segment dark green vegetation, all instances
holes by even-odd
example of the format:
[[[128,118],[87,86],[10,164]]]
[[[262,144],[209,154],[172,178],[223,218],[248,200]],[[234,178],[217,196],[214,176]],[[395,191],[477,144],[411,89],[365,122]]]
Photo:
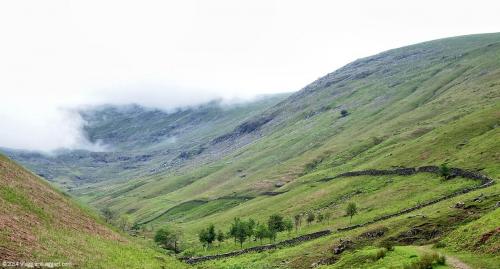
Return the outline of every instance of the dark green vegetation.
[[[450,176],[450,167],[457,167],[481,173],[495,179],[500,176],[500,101],[500,34],[486,34],[437,40],[389,51],[353,62],[321,78],[280,102],[269,104],[253,114],[243,113],[237,118],[226,113],[231,122],[209,132],[193,129],[185,145],[180,144],[166,168],[147,173],[141,168],[123,176],[132,180],[110,180],[93,183],[102,175],[109,173],[114,165],[103,165],[84,172],[95,179],[73,186],[72,194],[98,208],[109,208],[115,217],[126,216],[139,230],[156,231],[166,225],[180,227],[183,235],[179,245],[182,256],[198,256],[232,251],[261,244],[259,230],[263,234],[271,216],[277,214],[297,224],[294,232],[276,234],[276,242],[325,229],[336,229],[369,221],[477,185],[473,180]],[[445,200],[411,212],[356,229],[341,231],[298,245],[198,264],[202,268],[308,268],[314,265],[323,268],[370,268],[416,266],[430,262],[434,268],[451,266],[440,264],[439,254],[432,254],[418,246],[440,243],[442,247],[431,250],[449,257],[445,259],[448,265],[455,257],[475,267],[492,268],[499,263],[498,213],[499,185],[495,185]],[[241,241],[225,240],[214,246],[213,233],[200,243],[199,233],[211,224],[223,231],[229,231],[237,218],[248,225],[249,218],[255,220],[255,235],[251,237],[241,235]],[[324,180],[345,172],[369,169],[390,169],[396,167],[418,167],[427,165],[440,166],[440,174],[358,176]],[[112,120],[103,130],[97,122],[88,126],[89,137],[109,143],[109,134],[116,130],[118,136],[128,132],[129,121]],[[152,154],[167,142],[151,142],[146,146],[142,140],[149,140],[148,132],[137,131],[134,137],[116,139],[125,145],[115,147],[125,150],[128,144]],[[59,166],[61,178],[78,163],[68,162],[68,166]],[[142,167],[161,163],[146,159],[134,161]],[[356,204],[356,214],[346,214],[347,204]],[[30,165],[43,159],[32,157],[20,160]],[[333,249],[343,249],[338,254]],[[137,130],[148,129],[137,126]]]

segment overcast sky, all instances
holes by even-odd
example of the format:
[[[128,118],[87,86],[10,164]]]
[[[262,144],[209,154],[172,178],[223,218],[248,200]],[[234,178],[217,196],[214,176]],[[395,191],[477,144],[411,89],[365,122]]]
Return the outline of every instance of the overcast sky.
[[[105,1],[36,1],[0,1],[0,146],[25,149],[50,150],[61,147],[91,147],[79,132],[83,122],[68,109],[82,105],[110,103],[117,104],[135,103],[162,108],[168,108],[200,103],[217,97],[245,99],[258,94],[296,91],[315,79],[353,60],[393,48],[438,38],[468,34],[500,31],[500,1],[381,1],[290,1],[185,0],[173,1]]]

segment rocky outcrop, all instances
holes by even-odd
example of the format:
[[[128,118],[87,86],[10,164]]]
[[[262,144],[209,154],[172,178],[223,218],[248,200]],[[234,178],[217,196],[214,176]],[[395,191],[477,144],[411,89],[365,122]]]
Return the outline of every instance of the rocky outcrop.
[[[274,115],[265,115],[267,116],[263,116],[249,120],[245,122],[244,122],[235,128],[232,132],[224,134],[212,140],[211,144],[217,144],[230,139],[238,137],[245,134],[251,133],[257,130],[264,125],[269,122],[274,118]]]
[[[340,239],[338,244],[334,245],[332,248],[332,250],[333,254],[337,255],[340,254],[346,250],[352,247],[355,244],[350,240],[348,240]]]

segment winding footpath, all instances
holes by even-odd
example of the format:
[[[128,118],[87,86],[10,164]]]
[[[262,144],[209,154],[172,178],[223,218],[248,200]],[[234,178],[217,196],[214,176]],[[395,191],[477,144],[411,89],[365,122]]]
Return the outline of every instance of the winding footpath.
[[[409,208],[403,209],[395,213],[384,215],[367,222],[360,224],[352,225],[336,229],[337,232],[352,230],[405,214],[437,203],[446,200],[468,193],[472,191],[488,187],[496,183],[493,179],[479,173],[458,168],[450,168],[448,178],[451,179],[456,177],[460,177],[475,180],[481,183],[474,187],[465,188],[447,195],[425,202]],[[195,257],[182,257],[181,260],[189,264],[194,264],[206,261],[232,257],[242,255],[251,252],[259,252],[298,244],[332,234],[332,230],[327,229],[313,233],[303,235],[273,244],[262,245],[220,254]],[[419,173],[425,173],[440,174],[440,168],[436,166],[425,166],[416,168],[399,168],[391,170],[378,170],[374,169],[348,172],[340,174],[334,177],[322,178],[318,181],[329,181],[335,179],[346,177],[351,177],[367,175],[373,176],[388,175],[396,175],[407,176]],[[469,269],[470,267],[455,258],[450,256],[447,261],[457,269]]]

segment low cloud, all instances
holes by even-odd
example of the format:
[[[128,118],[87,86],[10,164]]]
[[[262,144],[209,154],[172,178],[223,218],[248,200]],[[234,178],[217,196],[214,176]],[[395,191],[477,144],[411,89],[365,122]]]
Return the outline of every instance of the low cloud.
[[[100,143],[93,143],[89,141],[83,131],[85,122],[78,111],[95,108],[104,105],[115,105],[119,106],[133,104],[170,111],[180,108],[199,105],[217,99],[224,105],[245,102],[254,99],[252,95],[230,95],[204,90],[184,89],[180,87],[139,84],[134,86],[122,87],[111,89],[72,91],[59,91],[53,95],[33,92],[14,92],[5,97],[6,101],[0,109],[0,147],[16,149],[39,151],[47,153],[53,153],[61,149],[81,149],[93,151],[105,151],[110,148]]]

